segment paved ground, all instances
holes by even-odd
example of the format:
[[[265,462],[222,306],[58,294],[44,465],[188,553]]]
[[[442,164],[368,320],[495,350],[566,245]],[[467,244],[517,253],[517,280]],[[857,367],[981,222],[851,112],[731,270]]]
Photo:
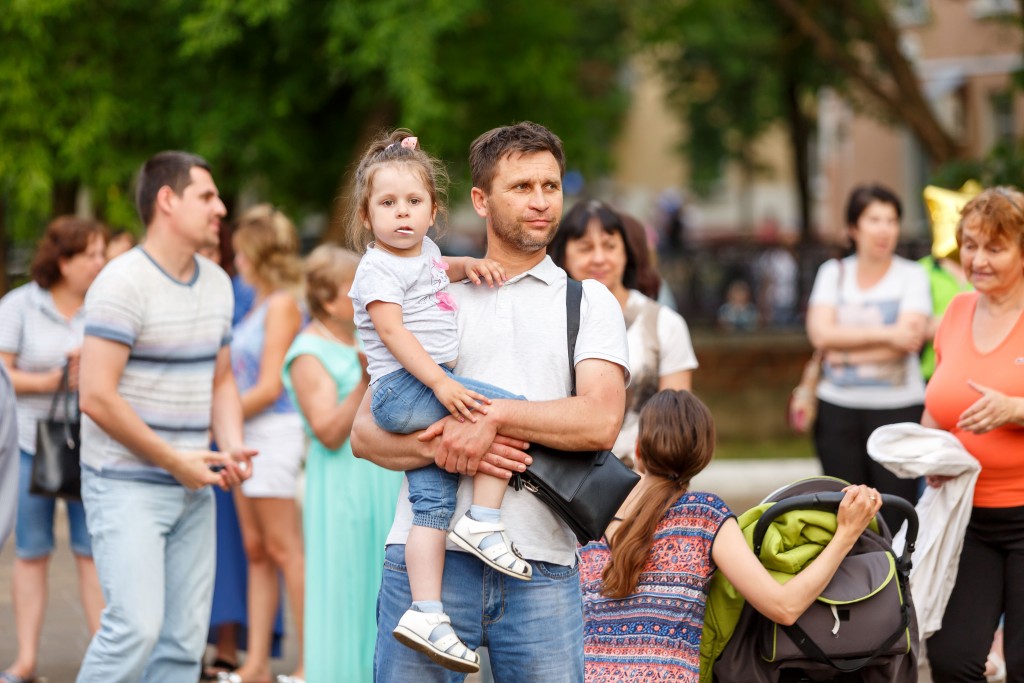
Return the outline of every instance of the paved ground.
[[[39,676],[49,683],[73,683],[89,641],[89,636],[78,597],[74,561],[67,544],[66,516],[60,512],[57,525],[58,545],[50,564],[49,583],[50,594],[43,630],[38,670]],[[6,667],[16,656],[16,646],[11,598],[11,577],[14,558],[13,537],[5,546],[0,554],[0,667]],[[286,674],[294,670],[296,658],[292,644],[286,639],[283,658],[273,661],[272,667],[275,674]]]
[[[50,596],[41,646],[39,673],[50,683],[72,683],[88,642],[88,636],[78,598],[72,558],[67,548],[67,534],[63,524],[64,516],[59,514],[58,549],[51,562],[50,577]],[[718,461],[695,479],[693,488],[717,492],[734,510],[741,511],[756,504],[768,493],[792,481],[819,473],[816,460],[803,459],[768,461]],[[10,591],[11,572],[14,555],[12,538],[0,554],[0,667],[5,666],[13,659],[16,649]],[[289,673],[294,666],[295,654],[290,642],[286,640],[284,658],[273,662],[274,673]],[[470,682],[480,683],[485,677],[472,676]],[[920,683],[929,683],[931,678],[925,672]]]

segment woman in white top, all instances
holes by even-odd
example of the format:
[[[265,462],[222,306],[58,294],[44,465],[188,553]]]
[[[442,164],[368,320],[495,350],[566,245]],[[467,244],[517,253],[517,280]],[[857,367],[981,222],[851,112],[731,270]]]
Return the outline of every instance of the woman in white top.
[[[647,400],[659,391],[667,389],[691,389],[693,371],[698,365],[685,321],[679,314],[649,298],[638,290],[642,279],[649,279],[649,273],[642,266],[643,255],[637,253],[640,239],[632,239],[623,216],[602,202],[590,200],[577,203],[564,217],[549,250],[553,260],[574,279],[594,279],[603,283],[614,295],[622,308],[627,328],[631,380],[627,395],[625,417],[613,450],[617,456],[631,463],[637,436],[639,411]]]
[[[0,674],[0,681],[15,683],[34,680],[42,625],[46,607],[48,562],[54,545],[53,526],[56,499],[29,494],[28,488],[36,441],[36,421],[46,417],[54,393],[60,389],[64,367],[68,367],[69,389],[77,392],[78,356],[84,333],[84,301],[87,290],[105,264],[106,227],[96,221],[63,215],[49,224],[38,248],[31,267],[32,281],[8,293],[0,302],[0,362],[7,368],[15,390],[20,460],[18,507],[15,533],[16,545],[12,589],[18,652],[15,662]],[[82,604],[90,632],[97,630],[103,602],[82,502],[67,500],[71,548],[75,558]]]
[[[825,474],[856,484],[864,484],[914,502],[917,496],[916,481],[899,479],[869,458],[866,448],[867,439],[876,427],[901,422],[917,422],[923,409],[924,389],[918,354],[923,343],[931,310],[930,289],[927,275],[919,264],[895,255],[900,230],[901,204],[895,193],[878,185],[854,187],[847,204],[847,226],[855,253],[841,260],[830,260],[820,267],[812,290],[807,317],[807,331],[812,345],[824,353],[823,374],[818,387],[819,409],[814,431],[815,446]]]

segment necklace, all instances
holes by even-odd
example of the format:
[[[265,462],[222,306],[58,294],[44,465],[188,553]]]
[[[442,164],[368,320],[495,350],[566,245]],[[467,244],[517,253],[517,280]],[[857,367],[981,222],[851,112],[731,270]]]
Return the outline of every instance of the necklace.
[[[343,340],[336,335],[322,322],[317,318],[313,318],[313,322],[314,326],[332,340],[345,346],[352,346],[354,342]]]

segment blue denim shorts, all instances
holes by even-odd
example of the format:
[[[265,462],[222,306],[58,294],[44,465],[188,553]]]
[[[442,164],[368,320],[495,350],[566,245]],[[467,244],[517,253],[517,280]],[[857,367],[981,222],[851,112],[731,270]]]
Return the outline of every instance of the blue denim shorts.
[[[16,554],[18,558],[28,560],[49,556],[55,547],[54,522],[56,502],[55,498],[33,495],[29,493],[33,455],[20,450],[19,489],[15,533]],[[72,552],[77,556],[92,557],[91,539],[87,527],[85,510],[81,501],[65,501],[67,510],[70,530],[70,544]]]

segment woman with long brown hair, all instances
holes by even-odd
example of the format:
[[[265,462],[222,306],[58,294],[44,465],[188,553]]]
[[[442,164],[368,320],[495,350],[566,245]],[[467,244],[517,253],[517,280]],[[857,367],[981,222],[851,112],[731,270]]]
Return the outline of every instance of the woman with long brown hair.
[[[849,486],[839,510],[837,532],[815,561],[783,586],[771,577],[751,551],[729,507],[713,493],[689,491],[689,481],[712,460],[715,437],[714,423],[708,408],[688,390],[665,390],[654,395],[641,410],[635,460],[641,479],[603,540],[582,549],[580,570],[585,619],[584,632],[585,670],[587,683],[659,680],[698,681],[700,634],[711,576],[717,567],[754,608],[777,623],[792,624],[824,589],[842,560],[881,507],[879,493],[865,486]]]

